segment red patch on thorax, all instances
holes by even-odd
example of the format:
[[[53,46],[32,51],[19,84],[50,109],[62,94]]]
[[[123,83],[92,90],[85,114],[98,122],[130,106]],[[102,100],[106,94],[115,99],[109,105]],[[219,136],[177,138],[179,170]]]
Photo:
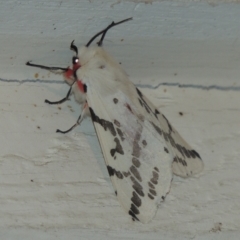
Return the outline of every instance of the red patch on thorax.
[[[63,73],[65,79],[69,80],[67,81],[70,85],[71,84],[74,82],[74,72],[76,72],[79,67],[80,69],[81,65],[77,63],[75,65],[74,63],[72,70],[69,66],[67,70],[64,74]],[[81,83],[82,86],[78,88],[81,89],[79,90],[83,89],[83,84]],[[78,85],[79,87],[79,82]]]
[[[71,79],[73,75],[73,70],[71,68],[67,68],[69,69],[64,73],[64,77],[67,79]]]
[[[80,91],[84,93],[84,85],[81,80],[77,80],[77,85]]]

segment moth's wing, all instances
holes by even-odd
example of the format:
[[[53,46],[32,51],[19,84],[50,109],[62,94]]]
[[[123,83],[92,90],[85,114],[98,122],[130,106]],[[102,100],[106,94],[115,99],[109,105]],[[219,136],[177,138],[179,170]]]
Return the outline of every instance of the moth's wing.
[[[140,104],[134,101],[139,99],[135,88],[130,81],[127,87],[121,84],[114,84],[107,82],[103,79],[96,81],[99,77],[94,75],[94,83],[89,81],[87,93],[87,100],[92,118],[110,176],[118,199],[123,207],[133,218],[145,223],[151,220],[154,216],[156,212],[158,204],[163,200],[169,191],[172,179],[172,172],[171,165],[173,157],[172,153],[163,150],[168,148],[166,142],[162,136],[156,133],[156,129],[154,127],[144,115],[144,110]],[[105,86],[105,91],[102,87]]]
[[[138,97],[139,97],[140,105],[145,108],[147,112],[150,112],[149,116],[149,120],[153,125],[157,133],[165,139],[168,150],[172,152],[173,157],[172,162],[172,169],[174,174],[183,177],[188,177],[198,173],[202,171],[204,166],[203,162],[200,156],[180,135],[175,128],[174,128],[163,114],[155,108],[153,104],[137,89]],[[156,117],[151,117],[154,115]]]

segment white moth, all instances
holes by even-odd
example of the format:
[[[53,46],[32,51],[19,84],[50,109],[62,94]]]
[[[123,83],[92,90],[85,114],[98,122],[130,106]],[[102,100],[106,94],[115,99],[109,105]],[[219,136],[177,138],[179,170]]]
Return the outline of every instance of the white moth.
[[[144,223],[149,222],[154,216],[160,202],[164,200],[170,189],[173,174],[183,177],[188,177],[198,173],[203,169],[203,163],[198,153],[190,147],[174,128],[163,114],[143,95],[139,89],[135,87],[117,61],[115,61],[102,47],[102,43],[106,33],[112,27],[132,19],[130,18],[116,23],[112,22],[108,27],[98,33],[84,46],[79,50],[72,41],[70,48],[76,53],[72,60],[73,68],[48,67],[27,62],[26,65],[47,69],[55,73],[62,72],[66,81],[70,86],[67,96],[61,100],[56,102],[44,101],[50,104],[58,104],[67,100],[72,93],[76,101],[82,105],[82,112],[77,121],[69,130],[65,131],[57,130],[57,132],[66,133],[70,131],[79,124],[89,112],[91,116],[105,160],[106,165],[110,176],[118,199],[122,206],[133,220],[138,220]],[[96,46],[89,46],[98,36],[102,36]]]

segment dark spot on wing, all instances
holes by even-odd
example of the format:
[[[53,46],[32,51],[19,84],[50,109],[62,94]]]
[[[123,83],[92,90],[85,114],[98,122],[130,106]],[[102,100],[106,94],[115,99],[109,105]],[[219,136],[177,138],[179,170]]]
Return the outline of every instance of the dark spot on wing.
[[[118,127],[120,127],[121,126],[120,122],[115,119],[114,120],[114,124]]]
[[[124,140],[125,139],[122,131],[120,130],[122,129],[117,128],[117,132],[123,142]]]
[[[162,130],[152,122],[151,123],[154,128],[159,134],[160,135],[162,135]]]
[[[136,169],[133,165],[130,167],[130,170],[135,178],[139,181],[141,182],[142,180],[141,176],[138,170],[137,171],[137,167]]]
[[[87,85],[85,84],[83,84],[83,89],[85,94],[87,91]]]
[[[176,148],[176,146],[175,142],[170,134],[168,137],[169,141],[172,146],[172,147]]]
[[[140,213],[137,207],[133,204],[131,204],[131,206],[130,211],[131,211],[136,215]]]
[[[165,141],[168,141],[168,138],[169,134],[164,132],[163,133],[163,134]]]
[[[116,171],[115,169],[115,174],[119,179],[123,179],[123,176],[121,172],[120,171]]]
[[[105,67],[105,65],[101,65],[100,64],[99,69],[104,69]]]
[[[200,155],[194,150],[191,150],[189,151],[191,155],[193,158],[197,157],[201,159]]]
[[[183,153],[181,145],[177,144],[176,143],[176,147],[181,154],[183,157],[184,155],[184,153]]]
[[[165,196],[162,196],[162,200],[165,200]]]
[[[147,113],[151,113],[158,119],[157,113],[158,114],[160,114],[158,110],[156,109],[153,111],[150,106],[149,106],[144,98],[144,97],[141,91],[137,88],[136,89],[138,96],[139,94],[139,99],[138,99],[141,106],[144,107],[147,112]]]
[[[164,151],[167,153],[169,153],[168,149],[165,147],[164,146]]]
[[[162,114],[163,117],[166,121],[168,125],[169,131],[169,135],[172,131],[172,127],[170,123],[167,118],[166,118],[164,114]]]
[[[107,169],[110,177],[114,175],[114,169],[110,166],[108,164]]]
[[[186,157],[190,158],[190,156],[189,152],[186,148],[182,146],[183,147],[181,147]]]
[[[159,172],[159,169],[156,167],[154,167],[154,170],[158,172]]]
[[[155,190],[151,189],[149,189],[150,194],[154,196],[158,195],[157,194]]]
[[[115,195],[117,196],[117,191],[115,191]]]
[[[183,116],[183,112],[179,112],[179,115],[182,116]]]
[[[117,98],[113,98],[113,101],[116,105],[118,103],[118,99]]]
[[[132,194],[133,194],[133,195],[131,199],[132,202],[138,207],[140,207],[142,203],[141,204],[141,199],[140,198],[136,193],[134,190]]]
[[[102,119],[99,118],[95,113],[91,107],[89,107],[89,109],[91,116],[93,122],[97,122],[98,123],[103,127],[105,131],[109,130],[113,136],[116,136],[116,132],[114,126],[112,122]]]
[[[116,136],[114,139],[115,144],[116,142],[116,147],[115,148],[110,150],[110,153],[112,157],[114,156],[116,152],[122,155],[124,155],[124,152],[122,147],[120,143],[120,141]]]
[[[150,113],[151,111],[151,109],[143,98],[143,95],[137,87],[136,89],[138,94],[140,98],[139,99],[139,103],[140,103],[142,107],[144,107],[147,112]]]
[[[176,156],[175,158],[174,156],[173,162],[181,163],[183,166],[187,166],[187,162],[183,159],[180,159],[182,158]]]
[[[108,165],[107,168],[108,172],[110,177],[114,175],[116,175],[119,179],[123,179],[123,176],[121,172],[120,171],[116,171],[115,169]]]
[[[139,145],[139,143],[138,143],[141,137],[141,135],[137,130],[135,137],[134,136],[133,146],[133,150],[132,155],[138,158],[140,155],[141,147]]]
[[[128,211],[130,212],[128,212],[131,217],[132,215],[132,220],[135,221],[135,220],[139,221],[139,220],[134,213],[130,210]]]
[[[143,189],[141,185],[142,184],[140,184],[136,181],[134,177],[131,176],[130,178],[133,184],[132,186],[133,188],[137,193],[139,195],[142,197],[144,197]]]
[[[146,140],[142,140],[142,143],[144,147],[148,145],[147,144]]]
[[[133,114],[133,112],[131,107],[127,102],[125,105],[129,111]]]
[[[137,158],[133,157],[132,160],[133,165],[138,168],[139,168],[141,164],[139,160]]]
[[[153,200],[155,198],[150,194],[148,192],[148,197]]]
[[[155,189],[155,186],[150,182],[148,182],[148,186],[153,189]]]
[[[127,177],[131,175],[130,172],[123,172],[124,177]]]
[[[157,185],[158,184],[159,174],[155,171],[152,172],[153,176],[150,181],[152,182],[150,183],[154,183],[152,184]]]

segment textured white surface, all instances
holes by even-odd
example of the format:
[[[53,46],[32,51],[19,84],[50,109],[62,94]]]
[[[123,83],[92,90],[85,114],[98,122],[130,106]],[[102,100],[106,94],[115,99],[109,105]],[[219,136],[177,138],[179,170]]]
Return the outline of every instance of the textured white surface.
[[[240,231],[240,187],[239,183],[240,101],[239,93],[240,87],[240,43],[239,38],[240,4],[208,4],[204,2],[155,2],[149,4],[126,1],[119,2],[109,1],[35,1],[7,1],[1,3],[0,14],[0,107],[0,239],[7,239],[108,239],[189,239],[237,239]],[[133,15],[134,20],[112,30],[107,36],[104,47],[120,61],[130,77],[168,118],[184,137],[201,154],[206,167],[199,178],[184,179],[175,178],[169,195],[160,207],[154,220],[149,224],[143,225],[132,221],[121,208],[114,195],[98,142],[90,119],[85,120],[81,127],[66,135],[55,134],[55,128],[66,129],[75,122],[79,114],[79,106],[72,101],[61,106],[49,106],[44,103],[44,99],[57,100],[65,96],[69,88],[61,82],[61,78],[40,70],[24,66],[26,61],[32,60],[36,63],[65,66],[70,64],[72,53],[68,48],[71,41],[75,38],[77,46],[85,42],[95,33],[114,20],[119,20]],[[183,116],[178,115],[181,110]]]

